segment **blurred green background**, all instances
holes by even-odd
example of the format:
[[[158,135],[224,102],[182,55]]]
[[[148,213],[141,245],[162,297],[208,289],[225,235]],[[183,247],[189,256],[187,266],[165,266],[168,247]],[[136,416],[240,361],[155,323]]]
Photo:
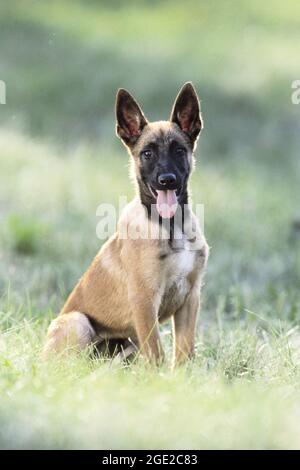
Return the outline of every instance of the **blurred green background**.
[[[4,447],[52,446],[169,447],[266,447],[299,446],[299,425],[293,417],[300,409],[297,393],[299,380],[300,258],[299,160],[300,126],[300,107],[291,103],[291,83],[299,77],[299,47],[300,39],[299,6],[297,1],[159,1],[80,0],[66,1],[0,0],[0,79],[7,83],[6,105],[0,105],[0,326],[0,360],[2,367],[0,387],[5,398],[0,405],[0,440]],[[205,126],[197,151],[197,166],[191,184],[194,202],[205,204],[205,233],[212,250],[204,289],[198,339],[197,359],[188,373],[171,378],[167,371],[149,379],[145,370],[115,371],[115,375],[97,363],[73,363],[65,370],[45,373],[38,356],[47,326],[101,245],[96,236],[96,208],[102,202],[117,202],[120,194],[132,197],[134,192],[128,178],[128,157],[114,133],[114,101],[117,87],[127,88],[136,97],[150,120],[167,119],[179,88],[188,79],[193,82],[200,96]],[[77,378],[88,381],[83,396],[93,393],[90,412],[97,415],[98,423],[87,435],[76,430],[65,437],[66,415],[75,425],[88,426],[90,414],[79,415],[76,397]],[[189,380],[190,405],[170,429],[171,408],[183,406],[180,391]],[[292,398],[272,415],[275,401],[287,396],[285,391],[265,391],[266,383],[290,387]],[[136,394],[151,402],[153,392],[157,403],[156,413],[147,413],[143,406],[132,409]],[[116,401],[126,427],[107,428],[107,423],[114,417]],[[139,434],[135,429],[137,419],[149,419],[149,430]],[[189,435],[183,439],[179,430],[194,416]],[[112,405],[111,392],[116,386],[129,391],[116,396]],[[207,430],[197,428],[197,419],[210,421]],[[252,396],[259,397],[254,408],[243,407]],[[215,431],[228,418],[231,424],[216,436]],[[100,379],[90,379],[90,367],[101,373]],[[94,388],[99,386],[104,394],[100,405]],[[56,422],[51,411],[61,410],[62,421]],[[226,389],[227,380],[238,381],[236,388]],[[215,402],[211,398],[211,391],[220,390]],[[255,433],[250,430],[262,415]],[[161,432],[153,432],[159,419]],[[170,342],[166,329],[166,349]],[[251,395],[246,385],[251,382]]]

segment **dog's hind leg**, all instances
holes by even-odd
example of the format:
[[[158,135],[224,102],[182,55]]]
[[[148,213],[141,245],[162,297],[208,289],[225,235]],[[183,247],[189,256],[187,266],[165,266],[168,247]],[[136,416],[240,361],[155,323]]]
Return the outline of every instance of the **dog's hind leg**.
[[[87,316],[79,312],[70,312],[59,316],[50,324],[47,335],[46,342],[43,353],[44,357],[47,357],[53,353],[60,353],[74,351],[79,352],[92,343],[96,336],[95,332]]]

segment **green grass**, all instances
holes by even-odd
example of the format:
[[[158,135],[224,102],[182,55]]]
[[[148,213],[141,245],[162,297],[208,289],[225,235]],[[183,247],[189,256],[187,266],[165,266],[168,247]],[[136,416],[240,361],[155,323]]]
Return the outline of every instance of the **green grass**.
[[[291,104],[291,82],[299,77],[296,49],[300,36],[296,15],[297,1],[264,3],[257,1],[202,2],[136,1],[72,1],[18,2],[14,0],[0,6],[1,79],[7,84],[7,105],[0,105],[0,405],[0,448],[300,448],[300,330],[299,134],[300,108]],[[49,321],[55,316],[72,288],[102,244],[96,237],[97,207],[101,202],[117,203],[120,194],[130,198],[135,193],[128,179],[128,157],[114,136],[113,104],[116,88],[123,86],[134,92],[150,119],[167,117],[177,90],[185,80],[192,80],[200,92],[205,128],[197,153],[197,168],[192,178],[193,201],[205,203],[205,234],[212,249],[203,294],[195,361],[172,373],[167,366],[151,371],[140,361],[128,367],[88,358],[86,354],[58,364],[44,364],[39,357]],[[170,328],[166,326],[163,338],[168,358],[170,354]]]

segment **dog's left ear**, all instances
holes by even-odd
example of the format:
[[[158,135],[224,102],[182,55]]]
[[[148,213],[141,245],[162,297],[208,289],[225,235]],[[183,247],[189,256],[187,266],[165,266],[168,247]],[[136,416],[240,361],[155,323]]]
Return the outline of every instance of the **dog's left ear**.
[[[175,101],[171,114],[170,121],[176,123],[180,128],[184,132],[189,136],[193,145],[194,145],[200,132],[203,127],[203,122],[200,110],[200,105],[198,97],[194,87],[191,82],[188,82],[183,85]]]
[[[116,133],[127,146],[130,147],[134,145],[140,136],[144,127],[148,124],[148,122],[138,104],[131,94],[124,89],[119,89],[117,93],[116,102],[116,118],[117,122],[116,127]]]

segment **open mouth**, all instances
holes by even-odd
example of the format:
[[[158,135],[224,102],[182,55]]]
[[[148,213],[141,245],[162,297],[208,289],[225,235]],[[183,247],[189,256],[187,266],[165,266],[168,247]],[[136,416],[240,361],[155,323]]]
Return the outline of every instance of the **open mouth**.
[[[180,190],[176,189],[157,190],[149,185],[149,189],[156,200],[156,208],[159,214],[163,218],[168,219],[172,218],[175,214],[178,206],[178,197]]]

